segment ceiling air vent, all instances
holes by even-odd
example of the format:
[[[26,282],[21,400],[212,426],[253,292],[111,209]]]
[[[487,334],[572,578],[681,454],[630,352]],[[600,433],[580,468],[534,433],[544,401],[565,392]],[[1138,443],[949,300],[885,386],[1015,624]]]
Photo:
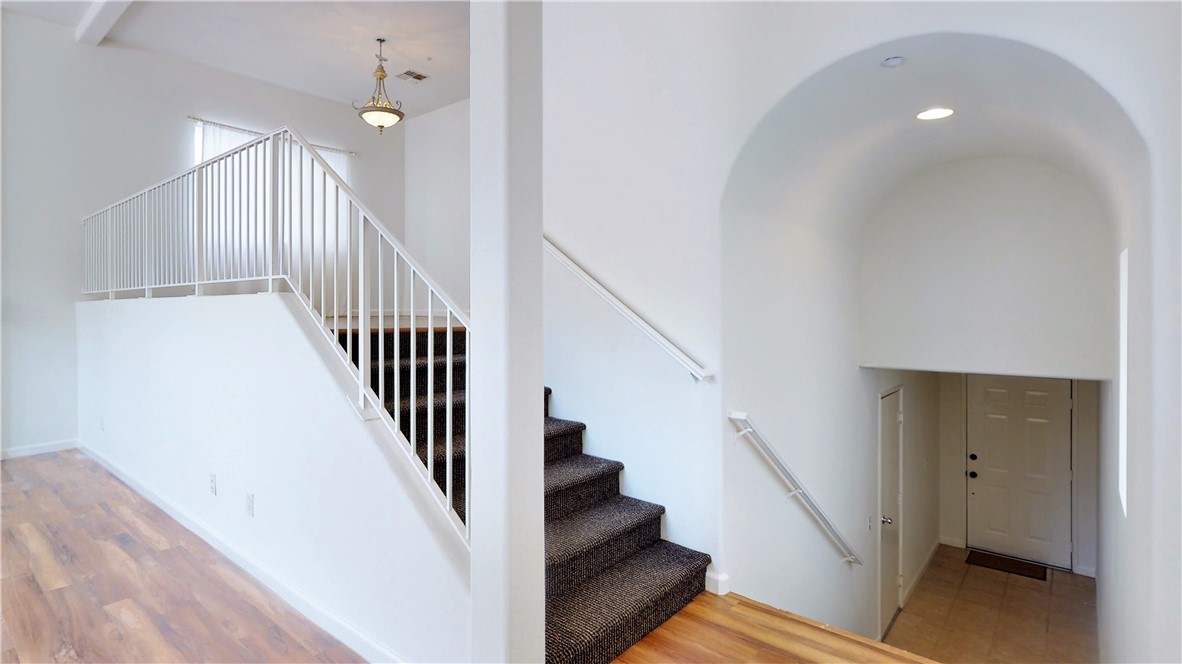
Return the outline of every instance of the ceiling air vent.
[[[408,70],[396,76],[397,79],[415,82],[420,82],[428,78],[428,76],[419,72],[412,70]]]

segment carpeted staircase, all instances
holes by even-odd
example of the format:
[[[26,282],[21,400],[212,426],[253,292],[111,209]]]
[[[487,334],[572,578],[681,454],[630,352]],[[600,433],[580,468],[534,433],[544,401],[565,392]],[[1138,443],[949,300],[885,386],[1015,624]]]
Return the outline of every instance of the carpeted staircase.
[[[590,663],[611,661],[690,602],[703,588],[709,556],[660,539],[663,507],[619,494],[620,462],[582,454],[583,423],[550,417],[550,388],[545,388],[544,414],[546,593],[546,659],[548,663]],[[416,334],[415,401],[417,450],[420,461],[427,463],[427,410],[433,407],[435,431],[434,477],[441,490],[445,485],[445,447],[446,331],[435,332],[434,359],[426,359],[428,331],[419,330]],[[399,357],[394,357],[394,333],[385,333],[385,364],[378,366],[379,333],[372,333],[370,343],[374,360],[371,384],[376,389],[379,372],[385,371],[387,411],[398,414],[401,431],[410,440],[410,330],[399,331]],[[453,505],[464,519],[465,410],[464,332],[453,332]],[[351,346],[353,361],[357,362],[357,333],[339,335],[341,344]],[[434,374],[434,400],[426,397],[428,366]],[[399,399],[395,403],[393,387],[397,372],[400,382]]]

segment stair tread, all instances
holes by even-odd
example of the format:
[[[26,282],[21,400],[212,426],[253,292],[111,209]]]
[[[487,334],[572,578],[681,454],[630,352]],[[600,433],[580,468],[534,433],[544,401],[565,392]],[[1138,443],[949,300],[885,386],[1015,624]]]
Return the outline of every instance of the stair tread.
[[[550,565],[570,559],[602,545],[644,523],[665,513],[663,506],[620,495],[593,506],[546,523],[545,534],[546,564]]]
[[[546,416],[544,419],[544,438],[550,438],[583,431],[587,428],[585,423]]]
[[[601,641],[641,617],[683,583],[705,572],[711,556],[666,541],[661,540],[604,570],[570,591],[548,598],[546,606],[546,626],[547,660],[562,659],[562,652],[576,652],[591,643]]]
[[[544,475],[544,494],[548,496],[584,482],[613,473],[618,473],[624,469],[624,465],[620,462],[582,454],[578,454],[545,464]]]

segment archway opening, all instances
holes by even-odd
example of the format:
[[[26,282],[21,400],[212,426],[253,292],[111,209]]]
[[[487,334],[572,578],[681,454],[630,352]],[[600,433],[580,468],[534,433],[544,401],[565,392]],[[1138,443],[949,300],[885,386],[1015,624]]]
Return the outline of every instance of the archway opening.
[[[904,458],[907,523],[901,572],[911,584],[930,554],[905,542],[933,542],[940,529],[939,373],[996,373],[1103,381],[1100,406],[1109,412],[1118,362],[1118,255],[1132,224],[1147,208],[1148,161],[1144,142],[1119,104],[1089,76],[1058,56],[1010,39],[940,32],[883,43],[835,62],[793,89],[761,120],[735,161],[721,205],[724,400],[755,415],[796,471],[822,494],[826,510],[862,550],[876,551],[878,396],[893,386],[906,385],[907,402],[919,410],[911,458]],[[750,480],[761,475],[760,460],[742,447],[726,451],[726,484],[746,488],[728,497],[725,540],[737,592],[877,637],[878,569],[831,570],[822,535],[802,520],[802,541],[760,541],[751,513],[777,493]],[[942,120],[920,121],[915,115],[931,107],[953,108],[956,114]],[[899,68],[881,65],[896,55],[907,59]]]

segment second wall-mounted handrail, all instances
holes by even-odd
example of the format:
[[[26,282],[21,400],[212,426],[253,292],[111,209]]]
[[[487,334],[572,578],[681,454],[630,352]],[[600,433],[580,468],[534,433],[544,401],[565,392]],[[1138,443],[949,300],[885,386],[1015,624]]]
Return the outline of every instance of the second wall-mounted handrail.
[[[764,458],[774,469],[790,490],[789,496],[799,498],[801,502],[821,526],[829,537],[842,553],[844,562],[863,564],[860,558],[792,472],[779,457],[755,427],[746,413],[731,411],[727,417],[739,428],[739,436],[748,438]]]
[[[693,359],[625,303],[565,253],[548,238],[544,236],[543,241],[545,248],[551,255],[615,309],[686,368],[696,381],[711,378],[713,374]]]

